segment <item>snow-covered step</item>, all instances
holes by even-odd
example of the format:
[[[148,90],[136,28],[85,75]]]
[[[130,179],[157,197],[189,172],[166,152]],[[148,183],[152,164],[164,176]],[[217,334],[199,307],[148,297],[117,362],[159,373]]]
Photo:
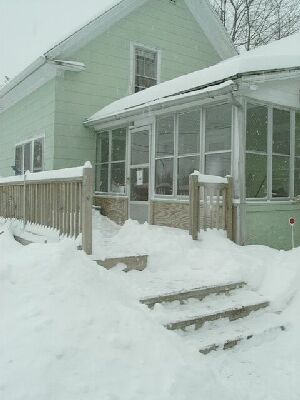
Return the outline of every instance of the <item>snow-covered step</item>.
[[[228,283],[223,285],[211,286],[190,289],[176,292],[168,293],[163,294],[158,296],[144,298],[140,300],[141,303],[146,305],[150,308],[154,307],[155,304],[171,302],[178,301],[181,303],[189,299],[195,299],[202,300],[208,296],[215,294],[226,294],[237,289],[242,288],[247,284],[244,282],[236,282],[234,283]]]
[[[280,315],[270,312],[261,312],[252,314],[245,318],[230,322],[218,321],[210,322],[204,326],[201,330],[194,330],[182,331],[179,333],[183,338],[186,344],[198,350],[203,354],[207,354],[214,350],[225,350],[234,347],[242,341],[251,339],[257,337],[262,337],[267,334],[279,333],[281,331],[285,330],[286,324]]]
[[[265,297],[251,290],[244,289],[231,292],[231,294],[210,295],[200,302],[198,299],[188,299],[182,304],[180,301],[169,303],[156,304],[152,312],[159,321],[170,329],[183,329],[188,326],[193,325],[202,326],[204,322],[214,320],[221,318],[228,318],[232,320],[248,315],[251,311],[255,311],[261,308],[267,307],[269,303]]]

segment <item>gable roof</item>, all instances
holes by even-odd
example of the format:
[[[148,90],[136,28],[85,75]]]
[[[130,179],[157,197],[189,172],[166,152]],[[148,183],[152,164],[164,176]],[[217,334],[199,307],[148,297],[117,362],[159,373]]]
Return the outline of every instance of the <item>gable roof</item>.
[[[232,84],[234,80],[246,75],[250,76],[262,74],[266,77],[271,72],[277,73],[295,70],[300,71],[300,32],[296,34],[223,61],[215,65],[162,83],[145,90],[123,98],[110,104],[89,118],[86,123],[88,125],[93,125],[105,120],[114,119],[118,116],[123,117],[134,112],[139,113],[144,109],[152,110],[150,108],[177,100],[181,97],[194,96],[206,90],[212,91]]]
[[[66,38],[55,45],[36,60],[14,78],[0,90],[0,99],[2,98],[15,87],[38,69],[46,64],[48,60],[53,60],[59,57],[67,57],[82,47],[94,38],[103,33],[111,26],[144,4],[149,0],[112,0],[111,6],[103,11],[96,17],[82,27],[71,34]],[[208,0],[184,0],[187,6],[215,49],[222,59],[229,57],[237,53],[225,29],[209,4]],[[152,1],[162,1],[160,0],[151,0]]]

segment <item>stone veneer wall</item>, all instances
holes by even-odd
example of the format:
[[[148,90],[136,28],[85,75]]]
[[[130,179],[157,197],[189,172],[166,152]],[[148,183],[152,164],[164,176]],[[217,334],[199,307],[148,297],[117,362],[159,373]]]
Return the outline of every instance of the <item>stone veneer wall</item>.
[[[156,200],[150,202],[150,217],[150,223],[156,225],[160,225],[188,230],[189,228],[189,203],[162,201]]]
[[[115,222],[120,225],[124,224],[128,217],[128,197],[98,196],[94,196],[94,206],[101,206],[101,214],[106,216]]]

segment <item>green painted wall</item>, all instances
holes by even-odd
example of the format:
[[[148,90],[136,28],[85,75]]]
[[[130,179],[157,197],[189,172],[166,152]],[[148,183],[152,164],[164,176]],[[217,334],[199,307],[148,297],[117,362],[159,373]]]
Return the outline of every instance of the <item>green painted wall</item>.
[[[274,248],[287,250],[291,248],[291,228],[289,224],[289,217],[296,217],[298,222],[295,226],[295,245],[300,247],[300,204],[276,204],[275,202],[271,204],[247,204],[246,209],[246,244],[256,244],[267,245]]]
[[[83,121],[88,117],[106,105],[117,99],[129,94],[130,80],[130,42],[137,42],[144,45],[161,50],[161,82],[218,62],[220,59],[186,6],[183,0],[178,0],[175,5],[171,4],[166,0],[159,1],[150,1],[136,10],[69,58],[86,64],[87,70],[79,73],[67,72],[56,80],[55,140],[54,168],[77,166],[86,160],[95,161],[95,134],[83,126]]]
[[[38,136],[45,136],[45,168],[49,169],[53,168],[54,141],[54,120],[55,98],[55,81],[51,80],[4,112],[0,114],[0,176],[14,175],[13,171],[11,167],[15,162],[15,146],[18,142],[29,140]]]

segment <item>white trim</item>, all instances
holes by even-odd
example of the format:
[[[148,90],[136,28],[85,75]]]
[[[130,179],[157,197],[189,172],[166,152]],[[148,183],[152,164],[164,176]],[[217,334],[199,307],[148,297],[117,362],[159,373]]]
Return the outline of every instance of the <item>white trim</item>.
[[[30,172],[41,172],[39,171],[34,171],[34,142],[38,140],[43,140],[42,153],[42,162],[41,171],[45,171],[45,142],[46,142],[45,138],[45,134],[37,136],[36,136],[26,140],[19,142],[14,145],[15,152],[14,153],[14,158],[15,156],[16,148],[18,147],[22,147],[22,167],[21,174],[23,174],[27,171],[24,170],[24,149],[25,145],[30,144]],[[14,166],[16,162],[16,159],[14,159]]]

